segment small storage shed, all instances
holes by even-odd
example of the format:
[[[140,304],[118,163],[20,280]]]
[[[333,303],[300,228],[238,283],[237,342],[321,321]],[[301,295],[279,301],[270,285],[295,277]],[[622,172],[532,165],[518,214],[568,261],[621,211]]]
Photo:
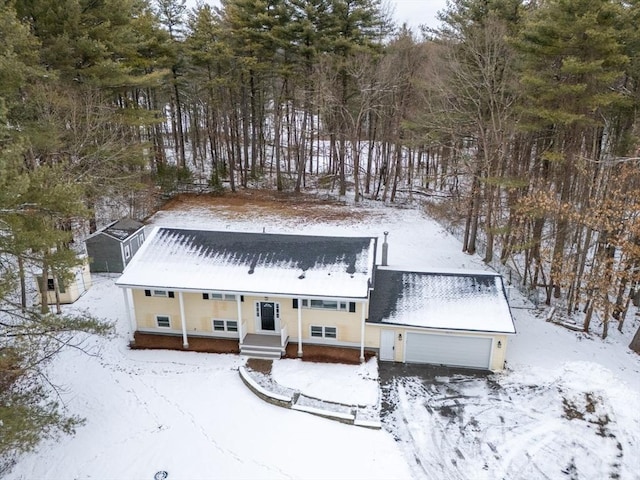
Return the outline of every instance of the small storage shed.
[[[92,283],[87,257],[83,257],[80,265],[72,268],[69,272],[69,279],[65,281],[58,279],[59,300],[61,304],[69,304],[73,303],[91,287]],[[55,283],[53,278],[50,274],[47,279],[47,296],[46,300],[48,304],[56,304]],[[37,277],[38,282],[42,282],[42,271]],[[42,295],[38,292],[40,298]]]
[[[378,267],[375,276],[375,288],[371,295],[370,308],[367,328],[379,341],[380,360],[441,365],[498,371],[502,369],[505,361],[508,337],[516,333],[501,276],[489,272],[467,273],[447,273],[400,271]]]
[[[112,223],[90,235],[85,241],[88,254],[90,258],[90,272],[102,272],[121,273],[145,240],[144,231],[144,225],[140,222],[129,218],[125,218]]]

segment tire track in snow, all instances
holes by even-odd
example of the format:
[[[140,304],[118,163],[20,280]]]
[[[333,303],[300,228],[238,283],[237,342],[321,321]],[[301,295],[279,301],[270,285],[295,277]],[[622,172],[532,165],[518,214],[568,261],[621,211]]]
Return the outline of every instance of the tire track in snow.
[[[431,422],[428,426],[414,420],[424,418],[420,411],[413,415],[415,409],[424,410],[430,408],[426,401],[421,403],[420,400],[428,397],[429,393],[423,384],[417,379],[395,379],[387,395],[390,404],[395,404],[395,408],[390,415],[391,421],[385,421],[385,427],[390,430],[397,440],[403,442],[411,453],[408,460],[416,478],[435,480],[446,478],[450,480],[462,480],[466,478],[461,470],[455,464],[449,465],[444,461],[455,447],[448,439],[445,427],[437,422]],[[454,471],[450,470],[453,465]]]

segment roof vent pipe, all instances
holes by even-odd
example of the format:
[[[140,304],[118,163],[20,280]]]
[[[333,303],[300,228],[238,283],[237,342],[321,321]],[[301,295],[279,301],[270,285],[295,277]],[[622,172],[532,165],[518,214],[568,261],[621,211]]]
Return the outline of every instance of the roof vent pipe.
[[[387,237],[389,232],[385,230],[384,235],[384,241],[382,247],[382,266],[387,266],[388,264],[388,248]]]

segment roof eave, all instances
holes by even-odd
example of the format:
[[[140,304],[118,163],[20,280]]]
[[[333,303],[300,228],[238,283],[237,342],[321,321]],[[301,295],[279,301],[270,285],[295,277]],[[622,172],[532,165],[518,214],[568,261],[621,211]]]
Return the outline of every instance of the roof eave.
[[[144,289],[159,289],[190,293],[197,293],[216,292],[228,294],[252,296],[288,298],[315,298],[319,299],[323,298],[327,298],[350,301],[368,301],[368,294],[363,296],[336,296],[316,294],[303,294],[283,293],[260,291],[221,290],[217,289],[197,288],[186,288],[169,286],[129,284],[130,283],[120,283],[116,280],[115,285],[121,288]]]
[[[423,325],[416,325],[401,323],[368,320],[364,322],[373,325],[383,325],[387,327],[393,327],[412,328],[428,330],[434,330],[459,333],[483,333],[490,334],[513,335],[517,334],[514,324],[513,331],[494,330],[476,329],[463,329],[452,327],[439,327]]]

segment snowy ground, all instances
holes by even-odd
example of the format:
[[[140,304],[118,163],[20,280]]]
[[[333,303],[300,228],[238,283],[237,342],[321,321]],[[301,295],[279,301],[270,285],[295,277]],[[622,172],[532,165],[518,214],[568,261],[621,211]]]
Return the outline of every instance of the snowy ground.
[[[487,378],[463,375],[401,377],[384,387],[384,402],[392,404],[381,431],[355,427],[270,405],[255,397],[241,382],[237,370],[242,360],[237,356],[165,351],[132,351],[127,348],[127,327],[121,293],[112,285],[116,277],[94,276],[94,285],[73,307],[117,321],[117,337],[89,341],[95,356],[67,350],[51,367],[52,380],[63,386],[62,397],[70,412],[88,419],[75,435],[43,443],[35,452],[22,456],[7,479],[152,479],[157,471],[168,471],[167,479],[246,478],[347,478],[520,479],[543,478],[591,479],[600,478],[640,479],[640,358],[625,348],[640,319],[631,315],[623,335],[615,331],[605,343],[545,322],[535,311],[519,308],[526,303],[514,296],[517,336],[509,342],[507,371]],[[275,213],[256,204],[247,215],[231,209],[191,207],[180,212],[160,212],[151,221],[159,225],[314,234],[377,235],[390,231],[390,265],[426,269],[483,269],[481,260],[460,253],[460,244],[418,211],[364,207],[342,207],[352,213],[347,218],[309,221],[309,211]],[[280,384],[297,389],[308,395],[346,403],[367,404],[377,401],[375,361],[362,366],[311,364],[295,360],[277,361],[272,374]]]

